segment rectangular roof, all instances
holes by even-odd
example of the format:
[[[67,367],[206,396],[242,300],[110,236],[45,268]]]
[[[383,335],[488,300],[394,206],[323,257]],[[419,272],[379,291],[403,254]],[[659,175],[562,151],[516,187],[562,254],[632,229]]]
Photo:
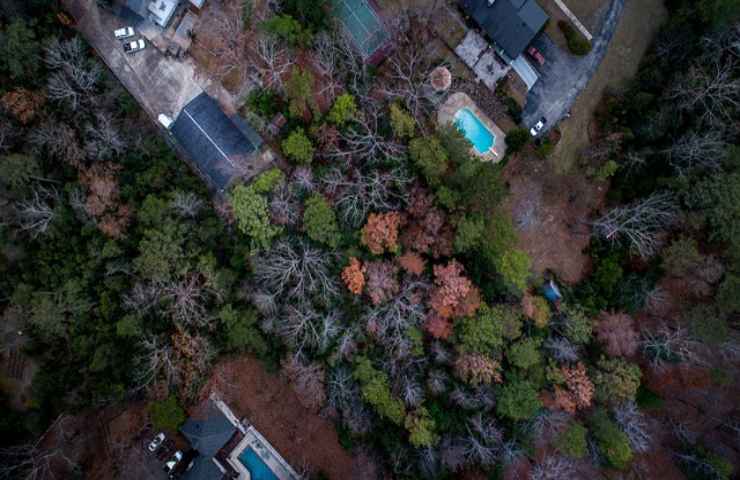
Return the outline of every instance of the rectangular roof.
[[[486,0],[461,0],[463,8],[501,49],[505,52],[507,56],[513,59],[519,56],[544,26],[549,17],[535,0],[496,0],[491,4]]]
[[[215,100],[205,93],[202,93],[186,105],[173,124],[171,130],[174,136],[196,164],[202,173],[220,190],[226,189],[233,178],[243,168],[247,171],[251,168],[247,164],[261,143],[261,137],[245,123],[238,125],[224,113]],[[244,132],[245,127],[249,129],[251,140]]]

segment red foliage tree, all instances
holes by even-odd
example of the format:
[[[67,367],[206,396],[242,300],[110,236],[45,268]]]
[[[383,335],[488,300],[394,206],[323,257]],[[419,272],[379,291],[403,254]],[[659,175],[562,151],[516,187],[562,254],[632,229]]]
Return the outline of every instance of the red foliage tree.
[[[96,164],[89,168],[80,170],[80,183],[86,187],[89,192],[84,206],[87,213],[96,219],[97,226],[102,232],[111,237],[118,238],[123,235],[125,229],[130,221],[131,211],[129,206],[120,202],[119,187],[116,177],[117,170],[121,167],[104,164]]]
[[[383,254],[386,250],[393,252],[398,250],[398,231],[403,222],[403,218],[401,214],[397,212],[388,212],[386,213],[371,213],[368,217],[367,223],[362,230],[361,242],[374,254],[378,255]]]
[[[425,269],[426,263],[422,257],[416,253],[412,252],[408,252],[398,258],[398,262],[401,267],[408,273],[414,275],[421,275]]]
[[[477,385],[482,383],[487,384],[494,382],[502,383],[501,371],[500,363],[485,355],[479,354],[463,354],[458,357],[454,364],[454,370],[456,375],[463,380],[473,385]]]
[[[611,356],[631,356],[635,354],[637,350],[639,341],[638,335],[636,331],[634,321],[630,316],[623,313],[610,313],[602,312],[597,321],[595,330],[597,339],[603,344],[607,353]]]
[[[583,363],[579,362],[575,367],[564,366],[560,369],[565,379],[567,390],[557,386],[555,388],[553,403],[553,408],[560,409],[570,413],[574,413],[578,410],[587,408],[591,406],[595,389],[593,384],[587,374],[586,369]]]
[[[455,260],[451,260],[446,266],[438,265],[434,266],[435,286],[430,299],[431,306],[438,315],[445,318],[453,318],[473,315],[480,305],[480,295],[478,290],[467,277],[463,275],[464,267]]]
[[[419,253],[431,254],[435,258],[449,256],[453,253],[454,230],[447,221],[446,215],[440,210],[433,206],[433,197],[423,188],[417,185],[412,191],[407,212],[410,218],[408,226],[404,231],[401,237],[401,241],[404,247]]]
[[[453,334],[453,324],[451,319],[443,317],[432,310],[427,316],[425,324],[425,330],[433,337],[439,339],[447,339]]]
[[[377,305],[385,302],[398,294],[400,287],[397,277],[398,271],[398,266],[388,261],[374,261],[366,263],[366,292],[370,297],[373,304]]]
[[[341,276],[349,291],[356,295],[360,295],[362,293],[365,283],[365,268],[357,258],[351,256],[349,265],[343,269]]]

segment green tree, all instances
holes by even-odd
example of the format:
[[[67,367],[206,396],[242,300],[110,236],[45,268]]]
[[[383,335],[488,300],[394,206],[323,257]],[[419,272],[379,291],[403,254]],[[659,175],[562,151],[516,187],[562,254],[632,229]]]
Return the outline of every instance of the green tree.
[[[419,448],[431,446],[438,442],[438,437],[435,432],[436,426],[434,419],[432,418],[427,409],[422,406],[417,409],[407,414],[405,420],[405,426],[409,433],[409,441],[415,447]]]
[[[135,338],[141,336],[144,330],[143,329],[140,320],[134,315],[129,314],[124,316],[116,322],[116,334],[121,337]]]
[[[237,309],[229,304],[219,310],[219,317],[224,327],[225,336],[227,349],[231,351],[247,351],[255,353],[258,357],[266,354],[268,349],[267,343],[258,327],[258,316],[256,311],[250,308],[246,309]]]
[[[505,212],[496,210],[490,217],[487,226],[486,234],[481,244],[481,253],[489,263],[495,266],[498,261],[507,252],[511,250],[515,247],[517,240],[515,229],[510,215]]]
[[[541,340],[530,337],[520,340],[509,347],[507,354],[510,363],[516,367],[526,370],[542,362],[542,356],[539,349],[541,345]]]
[[[152,423],[156,430],[165,430],[169,432],[177,432],[178,428],[185,422],[186,418],[185,412],[174,395],[170,395],[165,399],[161,401],[154,401],[149,404],[148,409]]]
[[[527,280],[530,274],[531,260],[525,251],[518,250],[511,250],[503,255],[497,263],[497,268],[506,283],[511,287],[518,291],[522,291],[526,289],[527,285]]]
[[[516,128],[509,131],[505,138],[506,148],[507,154],[511,154],[516,153],[520,151],[529,143],[530,139],[530,133],[526,129],[520,128]]]
[[[314,147],[311,141],[306,135],[302,128],[299,128],[290,133],[290,135],[281,144],[282,149],[286,156],[299,163],[300,164],[306,165],[312,162],[314,154]]]
[[[449,166],[447,154],[440,142],[436,137],[424,137],[411,140],[409,147],[410,156],[417,168],[419,168],[428,184],[432,186],[436,186],[440,184],[442,177],[447,171]]]
[[[282,0],[280,4],[282,11],[292,16],[300,22],[305,28],[314,32],[326,29],[329,25],[327,11],[329,0]]]
[[[593,382],[595,386],[597,400],[606,403],[619,403],[635,399],[640,384],[641,376],[640,368],[636,365],[619,358],[612,358],[608,359],[603,357],[597,363],[598,368],[592,377]]]
[[[703,20],[708,23],[714,26],[721,26],[730,24],[740,18],[740,4],[735,0],[699,0],[697,3],[699,11]]]
[[[374,368],[371,362],[367,357],[361,356],[355,358],[353,372],[353,378],[360,383],[363,399],[375,408],[379,415],[389,420],[396,425],[401,425],[406,414],[403,402],[393,397],[390,388],[387,374]]]
[[[185,225],[172,219],[168,219],[158,227],[153,227],[145,229],[138,246],[139,254],[134,260],[134,266],[141,276],[147,279],[158,281],[165,281],[170,279],[185,268],[187,268],[184,244],[187,237],[187,230]]]
[[[710,240],[727,243],[730,249],[730,255],[736,260],[740,260],[740,171],[729,174],[712,176],[698,183],[685,198],[689,207],[700,209],[704,214],[710,227],[709,232]]]
[[[470,251],[477,250],[486,233],[486,226],[485,221],[481,216],[475,215],[465,215],[459,222],[457,226],[454,242],[454,248],[457,253],[462,253]]]
[[[0,157],[0,181],[4,183],[14,190],[20,190],[27,186],[30,180],[35,179],[40,179],[42,175],[40,165],[36,158],[30,156],[19,154],[11,154],[6,156]]]
[[[696,339],[710,346],[718,346],[727,340],[730,335],[730,328],[727,322],[726,316],[714,305],[699,304],[689,309],[684,315],[690,334]],[[733,297],[732,302],[737,301]]]
[[[10,76],[15,81],[25,80],[30,82],[36,80],[41,62],[41,46],[34,31],[34,21],[28,22],[20,18],[16,19],[0,30],[0,70]]]
[[[474,353],[489,354],[494,350],[499,349],[503,346],[504,322],[500,311],[496,308],[491,308],[484,303],[480,307],[477,312],[475,317],[466,317],[456,322],[455,327],[456,331],[457,347],[462,353]]]
[[[265,249],[269,248],[274,238],[282,232],[282,228],[271,224],[267,199],[258,193],[253,188],[242,185],[237,185],[232,191],[229,196],[238,228],[250,238],[253,250]]]
[[[261,194],[267,194],[273,192],[278,185],[284,180],[285,176],[281,170],[275,167],[272,168],[261,173],[254,179],[251,185],[255,192]]]
[[[697,241],[690,237],[682,236],[672,242],[670,246],[666,248],[662,255],[663,259],[663,265],[666,271],[672,275],[677,276],[685,276],[692,272],[703,261],[704,257],[699,251]]]
[[[612,467],[622,470],[626,469],[631,462],[633,455],[628,439],[625,433],[620,430],[616,423],[611,420],[604,409],[600,408],[589,418],[589,424],[590,430],[596,441],[600,451]]]
[[[274,35],[283,40],[287,43],[294,46],[306,46],[310,44],[312,37],[312,33],[308,30],[304,29],[302,25],[294,18],[291,15],[281,14],[276,15],[261,23],[262,29],[269,33]]]
[[[722,313],[729,314],[737,312],[740,312],[740,275],[729,273],[725,277],[719,287],[716,298],[717,305]]]
[[[516,421],[531,419],[542,407],[536,388],[531,382],[526,380],[515,379],[501,387],[497,400],[496,410],[499,415]]]
[[[400,139],[406,139],[411,138],[414,136],[416,125],[414,118],[409,114],[397,103],[393,103],[390,107],[390,116],[391,126],[395,136]]]
[[[580,422],[574,422],[558,435],[555,441],[555,447],[562,453],[567,456],[580,459],[584,457],[587,453],[587,430]]]
[[[328,114],[328,121],[338,126],[342,126],[356,117],[358,110],[355,99],[351,94],[346,93],[338,96]]]
[[[316,111],[317,109],[313,93],[314,78],[309,70],[305,70],[299,67],[294,67],[288,80],[285,86],[285,91],[289,103],[288,107],[290,116],[297,118],[303,118],[307,113],[309,109]]]
[[[590,342],[592,335],[592,322],[584,312],[580,308],[567,305],[560,309],[565,319],[564,336],[574,343],[586,345]]]
[[[303,226],[308,236],[313,240],[327,245],[333,248],[337,247],[341,240],[341,236],[335,213],[328,201],[321,194],[315,194],[306,199],[303,220]]]

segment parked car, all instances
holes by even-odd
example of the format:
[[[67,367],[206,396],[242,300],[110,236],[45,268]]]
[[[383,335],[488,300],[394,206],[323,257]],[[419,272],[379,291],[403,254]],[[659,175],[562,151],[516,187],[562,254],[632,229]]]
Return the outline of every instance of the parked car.
[[[547,118],[543,117],[530,129],[530,134],[534,137],[536,137],[541,131],[544,127],[546,123],[546,119]]]
[[[536,47],[532,46],[530,46],[527,50],[527,52],[531,58],[535,60],[541,66],[545,64],[545,58],[542,54]]]
[[[164,471],[169,474],[169,473],[173,472],[175,468],[182,459],[183,455],[182,451],[177,450],[173,455],[164,465]]]
[[[114,34],[115,38],[121,40],[129,38],[134,36],[135,34],[133,27],[124,27],[114,31]]]
[[[165,434],[161,432],[155,436],[149,444],[147,449],[151,452],[155,452],[162,444],[165,438]]]
[[[134,53],[144,49],[146,45],[145,40],[140,38],[131,42],[127,42],[123,44],[123,48],[126,53]]]

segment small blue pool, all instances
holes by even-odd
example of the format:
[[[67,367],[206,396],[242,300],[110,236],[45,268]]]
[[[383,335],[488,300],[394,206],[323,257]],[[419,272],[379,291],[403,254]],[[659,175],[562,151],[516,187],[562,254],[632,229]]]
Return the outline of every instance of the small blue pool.
[[[467,108],[462,108],[455,113],[455,124],[457,127],[473,145],[476,151],[480,154],[484,154],[494,147],[496,138],[495,136],[471,110]]]
[[[251,474],[251,480],[278,480],[278,477],[274,473],[251,447],[247,447],[239,456],[239,459]]]

